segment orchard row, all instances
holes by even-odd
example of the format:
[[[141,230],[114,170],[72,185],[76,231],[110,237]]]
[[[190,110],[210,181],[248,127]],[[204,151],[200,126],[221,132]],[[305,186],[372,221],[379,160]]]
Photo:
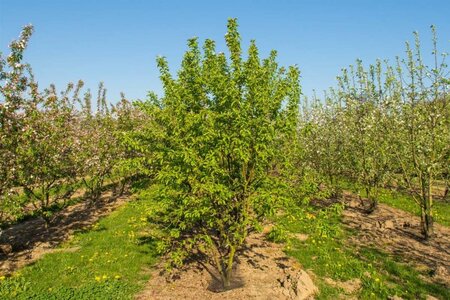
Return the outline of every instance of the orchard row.
[[[158,250],[169,254],[174,265],[180,265],[193,253],[204,253],[218,269],[225,287],[229,285],[236,252],[245,242],[246,235],[268,216],[291,205],[306,205],[305,197],[321,191],[331,191],[330,197],[339,195],[340,181],[345,180],[362,185],[369,202],[368,213],[376,209],[378,192],[382,188],[402,189],[413,196],[422,213],[422,227],[425,238],[433,237],[433,204],[438,184],[446,186],[443,196],[448,197],[450,166],[450,109],[448,92],[450,81],[444,54],[439,55],[435,34],[433,40],[433,64],[429,67],[423,62],[417,34],[414,47],[407,44],[407,57],[394,62],[378,61],[366,68],[361,61],[343,70],[338,79],[338,86],[325,94],[324,99],[300,102],[299,71],[297,67],[279,67],[275,50],[265,59],[260,58],[256,44],[253,40],[245,56],[242,50],[236,19],[230,19],[225,40],[230,56],[216,52],[214,40],[206,40],[201,48],[197,39],[190,39],[180,68],[175,77],[169,70],[168,62],[161,56],[157,61],[164,92],[162,98],[150,93],[147,100],[131,103],[124,98],[115,105],[107,104],[105,88],[101,83],[95,98],[89,90],[83,92],[83,83],[69,84],[65,91],[59,92],[53,87],[40,91],[28,65],[23,63],[23,53],[34,28],[26,26],[19,39],[11,44],[9,57],[0,59],[0,219],[1,223],[13,222],[30,213],[41,216],[50,224],[53,210],[66,206],[80,191],[93,201],[97,200],[106,184],[114,185],[118,193],[122,192],[127,183],[139,177],[150,177],[159,186],[158,200],[161,204],[157,216],[150,224],[159,228]]]

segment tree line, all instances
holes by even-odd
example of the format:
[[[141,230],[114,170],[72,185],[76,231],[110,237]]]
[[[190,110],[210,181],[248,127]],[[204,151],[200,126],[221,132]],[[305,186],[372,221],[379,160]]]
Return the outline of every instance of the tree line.
[[[26,26],[18,39],[10,44],[11,54],[0,58],[0,220],[4,224],[18,220],[29,212],[43,217],[49,225],[54,211],[68,205],[74,194],[81,191],[92,201],[97,200],[106,184],[113,184],[121,194],[129,182],[139,177],[149,177],[158,187],[159,212],[150,222],[160,228],[158,249],[168,254],[174,266],[181,265],[194,252],[208,258],[218,269],[225,287],[229,286],[236,254],[250,232],[268,216],[290,205],[305,205],[304,196],[326,190],[329,196],[340,196],[340,180],[348,180],[364,186],[368,214],[376,209],[378,193],[381,188],[403,189],[412,195],[421,211],[422,230],[425,238],[433,237],[433,205],[436,183],[444,184],[447,198],[450,175],[450,135],[449,74],[444,55],[438,54],[436,33],[433,26],[433,65],[429,67],[423,62],[418,35],[413,46],[406,45],[407,57],[393,62],[379,60],[367,67],[359,59],[337,77],[337,86],[326,92],[323,98],[301,99],[300,72],[297,66],[284,67],[277,64],[277,52],[273,50],[267,58],[261,58],[254,40],[244,53],[236,19],[229,19],[225,40],[229,55],[216,51],[215,42],[208,39],[200,46],[198,39],[190,39],[179,70],[173,75],[166,59],[160,56],[157,61],[164,92],[161,97],[151,92],[145,101],[128,101],[123,94],[116,105],[108,103],[102,82],[95,96],[90,90],[83,90],[83,81],[69,85],[60,93],[53,85],[41,91],[29,65],[23,63],[23,54],[33,30],[33,26]]]

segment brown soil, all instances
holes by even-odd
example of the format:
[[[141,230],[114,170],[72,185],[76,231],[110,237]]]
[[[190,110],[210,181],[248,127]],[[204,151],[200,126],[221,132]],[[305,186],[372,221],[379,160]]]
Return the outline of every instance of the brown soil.
[[[163,271],[163,262],[154,270],[151,279],[144,290],[135,297],[140,300],[145,299],[311,299],[319,292],[311,279],[310,273],[302,269],[298,262],[284,254],[280,245],[266,241],[264,234],[253,234],[247,238],[246,247],[239,252],[235,267],[232,288],[226,291],[222,290],[217,271],[209,265],[199,262],[193,262],[170,276]],[[428,241],[424,240],[420,233],[420,222],[419,218],[401,210],[382,204],[371,214],[367,214],[360,200],[353,194],[345,192],[343,198],[346,208],[343,213],[343,222],[350,228],[357,230],[357,234],[349,238],[352,244],[363,247],[367,246],[374,247],[389,254],[401,257],[405,262],[414,264],[418,268],[433,275],[430,280],[450,286],[450,228],[435,223],[436,238]],[[58,213],[51,227],[46,230],[44,220],[36,219],[27,221],[4,230],[0,240],[0,275],[4,275],[36,260],[46,253],[57,251],[76,251],[76,249],[54,249],[56,245],[69,238],[75,231],[84,229],[95,223],[99,218],[108,214],[117,207],[127,201],[130,197],[113,198],[109,192],[93,205],[88,202],[79,203],[69,207]],[[328,279],[328,284],[342,288],[348,294],[354,294],[361,286],[361,282],[357,280],[345,282],[339,282]],[[298,235],[299,240],[308,240],[308,235]]]
[[[55,247],[63,241],[68,239],[75,231],[84,229],[93,224],[101,217],[106,215],[129,199],[127,196],[119,197],[113,197],[111,192],[105,192],[99,200],[94,203],[87,201],[81,202],[68,207],[57,213],[51,225],[47,228],[43,219],[39,218],[29,220],[13,226],[3,231],[0,237],[0,275],[6,275],[38,259],[43,255],[50,252],[58,251]]]
[[[356,196],[348,192],[344,192],[343,199],[346,206],[343,215],[343,222],[350,228],[358,230],[357,235],[351,237],[350,242],[359,246],[367,246],[374,247],[390,254],[400,257],[404,261],[412,264],[417,268],[432,274],[432,280],[436,282],[442,283],[450,287],[450,228],[434,223],[436,238],[429,240],[424,240],[421,234],[420,225],[420,218],[412,215],[406,212],[383,204],[379,204],[378,208],[370,214],[366,213],[364,208]]]
[[[246,246],[237,257],[231,289],[224,291],[218,277],[217,271],[209,265],[198,262],[192,263],[175,274],[167,275],[160,266],[154,272],[144,291],[135,297],[140,300],[147,299],[313,299],[318,290],[307,272],[303,270],[297,261],[286,256],[282,250],[282,246],[266,241],[263,234],[253,234],[247,238]]]

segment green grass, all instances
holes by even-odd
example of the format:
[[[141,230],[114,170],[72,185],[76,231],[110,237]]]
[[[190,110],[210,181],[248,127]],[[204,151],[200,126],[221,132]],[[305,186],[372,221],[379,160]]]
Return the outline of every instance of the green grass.
[[[396,295],[406,299],[425,299],[426,295],[432,295],[441,299],[450,299],[450,291],[443,286],[426,282],[420,276],[429,276],[425,270],[421,273],[398,259],[376,249],[368,248],[359,248],[346,242],[347,238],[353,233],[345,229],[340,223],[339,206],[328,210],[317,210],[305,211],[300,209],[288,217],[285,216],[277,220],[278,231],[284,231],[288,234],[303,233],[309,236],[305,242],[291,237],[286,246],[286,253],[295,258],[307,269],[311,269],[317,276],[316,283],[321,291],[317,299],[338,299],[339,295],[345,294],[341,288],[332,286],[326,282],[324,278],[330,278],[334,280],[343,282],[355,278],[361,279],[361,289],[354,295],[347,295],[348,297],[355,296],[359,299],[387,299]]]
[[[380,188],[378,198],[379,202],[408,212],[417,216],[420,216],[420,209],[414,200],[411,195],[401,192],[383,188]],[[450,226],[450,204],[442,201],[434,201],[434,221],[442,225]],[[340,183],[340,187],[346,190],[348,190],[365,198],[365,192],[363,188],[357,184],[342,180]]]
[[[101,220],[88,230],[75,234],[71,240],[61,245],[56,252],[47,254],[35,263],[20,270],[10,277],[0,278],[0,299],[131,299],[135,293],[140,290],[149,277],[148,269],[157,261],[155,246],[152,242],[142,243],[138,233],[148,224],[147,217],[153,209],[155,203],[151,200],[153,191],[149,190],[137,200],[128,203]]]
[[[148,224],[148,218],[158,207],[153,199],[156,188],[151,188],[145,192],[141,192],[138,200],[128,203],[100,221],[90,228],[78,233],[70,240],[61,245],[56,252],[48,254],[33,264],[6,278],[0,277],[0,299],[132,299],[135,294],[141,290],[150,275],[148,269],[158,261],[155,242],[140,238],[140,233]],[[306,269],[310,269],[317,275],[316,282],[320,290],[319,299],[337,299],[344,294],[343,290],[327,283],[324,278],[330,278],[336,281],[344,281],[360,277],[362,286],[355,296],[361,299],[385,299],[397,295],[405,299],[424,299],[426,295],[432,295],[442,299],[450,299],[450,291],[443,286],[426,282],[420,277],[429,275],[426,270],[419,271],[395,258],[373,248],[359,248],[346,242],[347,238],[353,233],[342,226],[340,218],[342,206],[336,205],[326,209],[291,209],[283,216],[279,216],[274,220],[277,225],[270,236],[273,240],[286,241],[286,252],[300,262]],[[308,239],[303,242],[291,237],[296,233],[308,234]]]

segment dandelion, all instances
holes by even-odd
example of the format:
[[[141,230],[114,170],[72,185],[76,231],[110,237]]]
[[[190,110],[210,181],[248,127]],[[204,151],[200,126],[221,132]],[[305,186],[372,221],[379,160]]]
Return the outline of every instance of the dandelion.
[[[95,280],[97,281],[100,281],[101,279],[101,277],[99,276],[95,276]]]
[[[116,279],[120,279],[122,277],[119,275],[115,275],[114,278]]]
[[[4,276],[0,276],[0,281],[5,280],[6,277]]]

